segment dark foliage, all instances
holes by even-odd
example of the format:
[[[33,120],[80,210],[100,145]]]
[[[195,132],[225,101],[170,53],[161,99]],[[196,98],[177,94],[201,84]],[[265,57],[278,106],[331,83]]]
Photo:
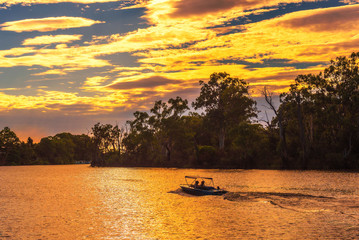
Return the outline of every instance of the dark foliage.
[[[92,136],[64,133],[41,139],[40,143],[34,144],[30,137],[26,143],[19,140],[14,132],[6,127],[0,132],[0,165],[45,164],[67,164],[82,160],[91,161],[91,166],[138,166],[171,167],[226,168],[309,169],[336,169],[359,170],[359,53],[354,53],[349,57],[339,57],[331,62],[324,72],[317,74],[299,75],[288,91],[280,95],[280,106],[276,107],[272,99],[272,94],[265,87],[263,94],[270,110],[275,114],[273,119],[267,119],[265,127],[256,121],[257,114],[256,103],[248,94],[248,84],[243,80],[231,77],[226,73],[213,73],[208,82],[200,81],[201,90],[200,94],[192,106],[203,113],[189,112],[188,101],[180,97],[172,98],[165,102],[160,100],[155,102],[153,108],[146,112],[135,112],[133,120],[127,122],[125,128],[97,123],[92,129]]]
[[[89,162],[95,159],[93,153],[96,148],[93,143],[93,141],[88,135],[73,135],[69,133],[61,133],[51,137],[42,138],[40,142],[34,145],[32,138],[28,138],[27,142],[21,142],[13,131],[6,127],[0,132],[0,165],[14,165],[55,164],[72,164],[78,162]]]

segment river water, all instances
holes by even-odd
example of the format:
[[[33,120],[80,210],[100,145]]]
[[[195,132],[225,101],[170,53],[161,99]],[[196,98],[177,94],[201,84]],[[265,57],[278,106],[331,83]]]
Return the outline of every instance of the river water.
[[[306,171],[238,170],[205,170],[183,169],[141,168],[92,168],[86,165],[68,165],[64,166],[32,166],[0,167],[0,239],[359,239],[359,173]],[[184,183],[185,175],[197,175],[214,177],[215,184],[228,189],[229,193],[223,196],[190,196],[179,190],[179,184]]]

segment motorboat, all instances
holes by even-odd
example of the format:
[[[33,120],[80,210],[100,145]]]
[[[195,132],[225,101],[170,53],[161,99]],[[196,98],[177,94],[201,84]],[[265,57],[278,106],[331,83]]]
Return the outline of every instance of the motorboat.
[[[183,191],[189,194],[202,196],[200,195],[221,195],[227,193],[227,191],[219,187],[215,187],[214,183],[213,178],[208,177],[190,176],[185,176],[185,178],[186,184],[181,184],[180,186]]]

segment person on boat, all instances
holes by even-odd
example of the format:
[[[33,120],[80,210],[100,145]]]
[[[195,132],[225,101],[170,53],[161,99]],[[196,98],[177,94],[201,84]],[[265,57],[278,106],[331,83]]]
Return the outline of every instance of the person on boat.
[[[199,182],[200,181],[195,181],[194,188],[198,188]]]
[[[206,187],[205,186],[205,182],[206,181],[202,180],[200,186],[202,188]]]

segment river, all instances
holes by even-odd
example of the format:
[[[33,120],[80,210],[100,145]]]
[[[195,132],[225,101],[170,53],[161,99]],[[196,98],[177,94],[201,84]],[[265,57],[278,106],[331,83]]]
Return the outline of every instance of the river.
[[[28,166],[0,167],[0,239],[359,239],[359,173],[307,171],[241,170],[212,170],[145,168],[92,168],[87,165],[65,165],[63,166]],[[184,183],[185,175],[197,175],[213,177],[216,185],[226,188],[230,192],[223,196],[194,196],[188,195],[179,190],[179,184]]]

